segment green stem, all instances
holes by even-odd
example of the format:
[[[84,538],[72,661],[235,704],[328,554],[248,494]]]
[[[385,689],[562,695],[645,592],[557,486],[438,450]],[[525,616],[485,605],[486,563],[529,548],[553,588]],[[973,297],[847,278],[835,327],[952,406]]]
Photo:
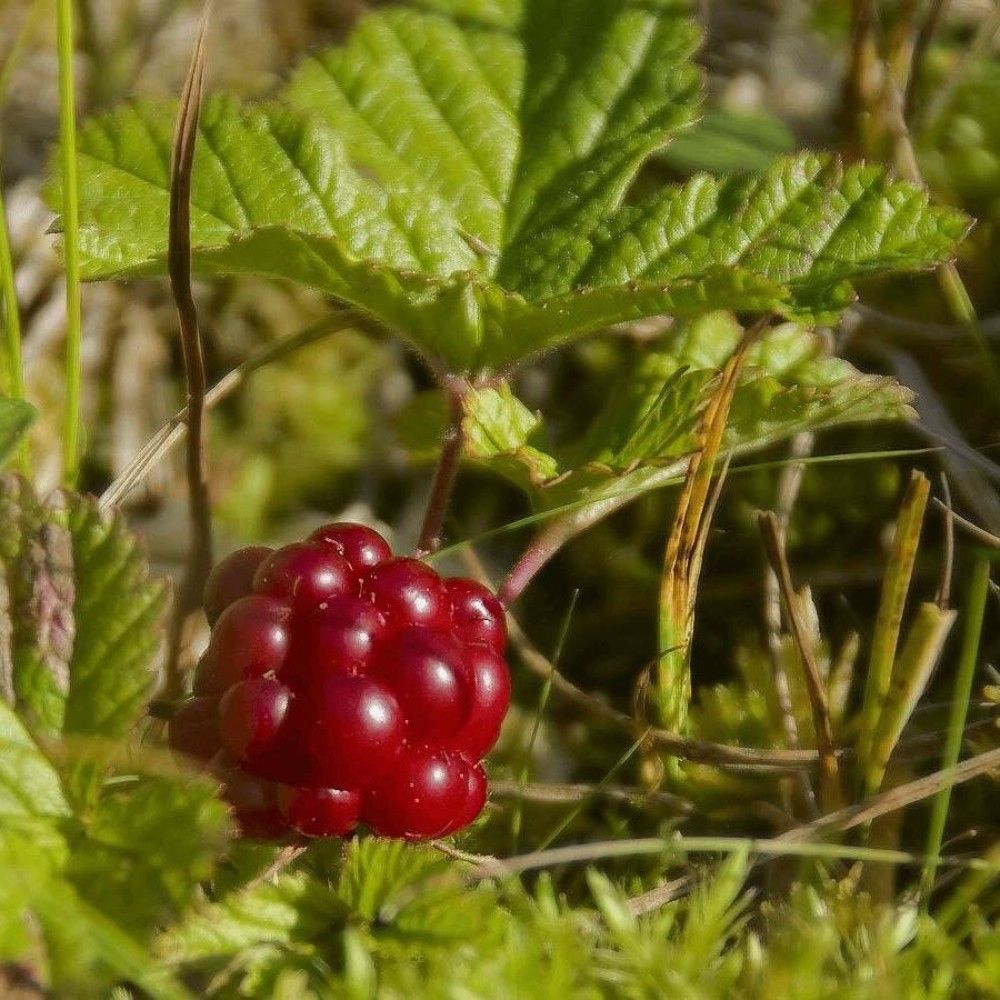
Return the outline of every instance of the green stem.
[[[942,770],[949,770],[958,763],[976,669],[980,639],[989,587],[991,565],[988,556],[979,553],[975,562],[970,583],[959,663],[950,710],[946,739],[942,759]],[[928,861],[923,870],[921,882],[922,906],[927,909],[943,840],[951,796],[951,783],[941,787],[934,800],[928,832],[927,849]]]
[[[3,390],[9,397],[24,400],[25,394],[21,345],[22,335],[14,272],[2,183],[0,178],[0,294],[3,300],[3,347],[4,353],[3,376]],[[18,450],[17,466],[25,476],[30,472],[30,458],[26,441]]]
[[[73,0],[57,0],[57,36],[59,67],[60,127],[60,155],[64,236],[64,262],[66,281],[66,381],[63,438],[63,481],[69,487],[75,486],[79,471],[82,321],[80,291],[79,201],[76,147],[75,98],[73,67],[74,48],[73,35]]]

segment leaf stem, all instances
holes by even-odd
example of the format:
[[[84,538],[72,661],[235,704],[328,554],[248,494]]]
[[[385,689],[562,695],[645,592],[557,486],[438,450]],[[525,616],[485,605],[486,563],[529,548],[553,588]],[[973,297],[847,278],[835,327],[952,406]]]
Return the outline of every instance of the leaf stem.
[[[435,471],[430,494],[415,554],[419,557],[435,553],[441,547],[443,523],[449,506],[465,440],[463,425],[464,415],[463,401],[469,385],[463,379],[450,375],[444,377],[444,388],[449,407],[449,423],[444,435],[442,449]]]
[[[959,758],[974,679],[989,587],[991,564],[988,554],[980,553],[976,558],[971,577],[965,615],[962,644],[952,700],[942,762],[942,771],[956,767]],[[951,795],[951,785],[945,785],[938,792],[933,804],[929,826],[926,853],[931,857],[923,871],[921,882],[922,905],[926,912],[936,872],[936,857],[940,851],[944,836]]]
[[[75,485],[79,474],[80,418],[82,369],[81,364],[82,322],[80,286],[79,193],[77,166],[74,75],[73,0],[57,0],[57,36],[59,75],[60,154],[64,235],[64,264],[66,284],[66,324],[65,393],[63,436],[63,481],[70,489]]]

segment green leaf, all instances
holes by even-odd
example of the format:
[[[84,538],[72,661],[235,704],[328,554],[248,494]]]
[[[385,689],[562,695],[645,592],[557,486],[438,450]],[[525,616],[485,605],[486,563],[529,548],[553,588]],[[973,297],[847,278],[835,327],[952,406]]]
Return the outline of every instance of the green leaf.
[[[95,809],[84,818],[84,828],[73,842],[66,874],[83,899],[120,925],[128,927],[133,935],[142,936],[185,909],[199,883],[212,876],[215,860],[227,842],[229,827],[227,810],[219,799],[215,781],[186,774],[168,775],[144,774],[140,780],[106,787]]]
[[[546,442],[542,416],[528,411],[506,384],[474,391],[465,399],[465,459],[485,466],[523,488],[539,510],[641,492],[660,486],[684,473],[685,457],[694,447],[697,422],[720,370],[738,342],[743,330],[730,313],[716,312],[677,327],[628,365],[616,383],[609,387],[607,402],[581,439],[561,447]],[[846,423],[911,417],[910,393],[890,378],[863,375],[847,362],[827,355],[820,337],[790,322],[774,329],[752,349],[734,399],[723,447],[739,456],[797,433]],[[436,440],[443,424],[443,405],[436,394],[433,400],[418,396],[416,419],[406,410],[399,423],[408,426],[409,444]]]
[[[679,173],[688,175],[703,171],[715,175],[765,171],[779,156],[793,152],[796,144],[794,135],[780,119],[765,111],[743,111],[721,109],[708,112],[689,129],[679,134],[674,141],[657,159]]]
[[[950,208],[930,206],[927,191],[889,179],[881,168],[858,165],[843,167],[836,158],[809,153],[780,159],[762,175],[721,181],[697,176],[681,188],[669,188],[624,211],[595,238],[592,254],[570,280],[576,284],[606,285],[628,280],[670,281],[703,273],[708,267],[737,267],[787,286],[792,293],[794,310],[804,315],[822,315],[850,301],[850,282],[877,273],[920,269],[947,257],[968,229],[968,219]],[[558,288],[548,281],[543,288],[549,295]]]
[[[162,638],[162,624],[167,594],[165,582],[150,577],[146,560],[119,513],[102,513],[94,499],[63,493],[58,500],[72,538],[76,595],[73,608],[76,624],[64,729],[68,733],[121,737],[135,721],[151,692],[153,660]]]
[[[42,503],[23,479],[11,474],[0,477],[0,690],[34,729],[52,736],[60,732],[117,737],[124,734],[144,704],[152,684],[151,661],[160,641],[160,626],[166,595],[163,583],[150,580],[145,562],[119,516],[103,514],[93,499],[63,492]]]
[[[958,213],[928,207],[923,192],[887,181],[879,171],[806,156],[782,161],[759,180],[720,183],[704,177],[623,208],[643,162],[696,116],[700,79],[691,59],[699,38],[686,1],[671,0],[495,0],[488,2],[436,2],[378,11],[362,19],[346,44],[306,61],[273,105],[246,108],[221,98],[205,106],[193,181],[192,233],[195,265],[204,274],[251,273],[305,283],[346,301],[405,338],[438,370],[499,370],[613,324],[663,313],[689,318],[708,310],[825,312],[849,301],[851,279],[882,270],[922,268],[950,254],[967,223]],[[173,108],[142,102],[89,122],[80,136],[84,269],[90,278],[164,273]]]
[[[50,508],[39,502],[28,483],[14,474],[0,477],[0,647],[0,693],[15,703],[19,711],[37,730],[53,734],[61,729],[70,682],[70,660],[73,649],[75,626],[73,607],[75,593],[72,562],[72,544],[68,533]]]
[[[238,956],[265,945],[304,945],[334,931],[343,921],[346,909],[333,890],[302,872],[283,874],[272,880],[231,892],[217,902],[195,909],[184,920],[163,934],[158,943],[158,951],[168,963],[175,964]]]
[[[26,432],[35,421],[37,414],[35,408],[23,400],[0,397],[0,465],[4,464],[20,443]]]
[[[42,753],[25,727],[6,703],[0,699],[0,825],[11,822],[13,818],[65,816],[69,811],[57,771]]]

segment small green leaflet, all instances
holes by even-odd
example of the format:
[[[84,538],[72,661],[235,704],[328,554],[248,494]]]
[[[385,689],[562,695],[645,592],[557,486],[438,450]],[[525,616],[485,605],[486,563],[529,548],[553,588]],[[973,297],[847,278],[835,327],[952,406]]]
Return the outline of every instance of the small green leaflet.
[[[33,406],[23,400],[0,397],[0,466],[6,463],[34,421],[37,415]]]
[[[807,154],[779,159],[760,177],[729,182],[698,176],[683,186],[663,188],[638,205],[627,203],[632,184],[643,163],[697,116],[701,83],[692,59],[699,37],[686,2],[599,0],[435,0],[365,16],[346,44],[306,60],[273,104],[244,107],[229,99],[211,100],[203,115],[192,197],[194,263],[203,274],[249,273],[306,283],[354,305],[413,344],[438,371],[504,371],[530,357],[613,324],[659,314],[689,317],[713,309],[825,316],[851,299],[850,281],[873,273],[921,269],[949,256],[968,225],[960,212],[930,206],[924,191],[888,180],[881,171]],[[87,123],[80,139],[84,268],[90,278],[164,273],[173,106],[139,102]]]
[[[93,500],[73,494],[58,494],[46,503],[39,500],[24,480],[11,473],[0,477],[0,693],[35,730],[52,736],[61,732],[119,738],[134,722],[149,693],[153,681],[152,660],[161,639],[161,622],[166,594],[164,583],[150,579],[144,560],[119,516],[102,514]]]
[[[465,401],[465,457],[494,471],[524,489],[538,510],[591,501],[617,494],[645,492],[683,474],[687,455],[693,448],[696,422],[718,373],[740,338],[742,329],[731,314],[719,312],[677,327],[628,365],[617,382],[610,387],[607,402],[581,438],[567,447],[556,447],[546,440],[543,417],[527,409],[505,383],[471,392]],[[847,362],[825,355],[820,337],[790,322],[774,329],[753,348],[733,403],[723,447],[741,455],[796,433],[845,423],[912,417],[908,391],[890,378],[863,375]],[[429,455],[443,428],[444,406],[439,393],[418,396],[399,418],[402,443],[416,455]]]

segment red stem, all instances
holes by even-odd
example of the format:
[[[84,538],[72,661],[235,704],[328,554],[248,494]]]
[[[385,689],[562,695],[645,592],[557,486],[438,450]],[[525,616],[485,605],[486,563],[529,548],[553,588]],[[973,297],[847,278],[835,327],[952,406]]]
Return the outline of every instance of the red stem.
[[[464,411],[463,402],[468,383],[451,375],[444,378],[444,387],[449,405],[449,423],[444,436],[442,449],[435,472],[430,495],[416,551],[418,557],[433,553],[441,546],[443,525],[450,501],[465,440],[463,425]]]

